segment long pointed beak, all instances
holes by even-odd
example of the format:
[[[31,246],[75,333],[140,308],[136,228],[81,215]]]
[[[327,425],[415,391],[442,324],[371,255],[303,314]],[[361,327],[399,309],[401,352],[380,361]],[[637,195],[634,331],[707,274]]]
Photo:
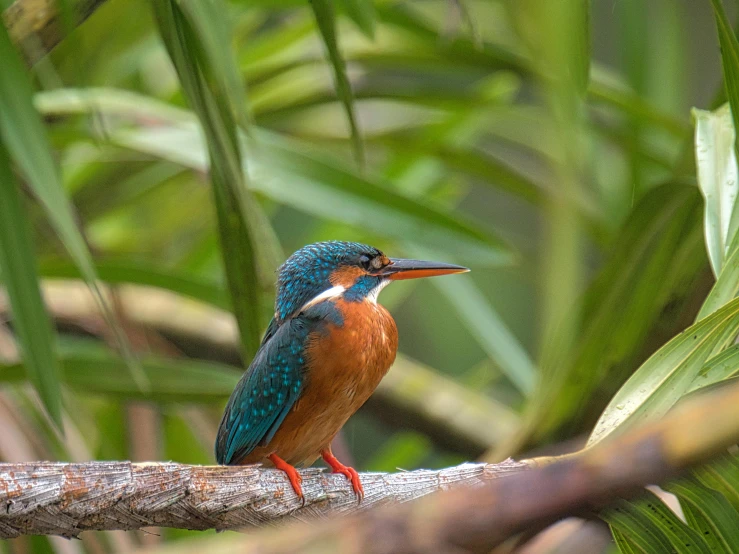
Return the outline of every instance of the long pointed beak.
[[[385,267],[378,273],[392,280],[401,280],[444,275],[471,271],[466,267],[438,262],[390,258],[391,263]]]

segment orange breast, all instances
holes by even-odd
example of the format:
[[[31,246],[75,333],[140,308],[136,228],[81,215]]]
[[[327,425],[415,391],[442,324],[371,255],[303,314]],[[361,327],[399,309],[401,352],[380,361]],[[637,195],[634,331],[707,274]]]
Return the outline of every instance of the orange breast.
[[[287,416],[270,443],[251,452],[241,463],[255,463],[274,453],[293,465],[310,464],[319,456],[321,450],[327,447],[340,429],[371,395],[392,364],[396,356],[398,340],[395,322],[385,308],[371,301],[349,302],[339,299],[336,303],[343,316],[343,326],[329,325],[326,333],[313,333],[308,340],[307,355],[308,371],[306,384],[299,400]]]

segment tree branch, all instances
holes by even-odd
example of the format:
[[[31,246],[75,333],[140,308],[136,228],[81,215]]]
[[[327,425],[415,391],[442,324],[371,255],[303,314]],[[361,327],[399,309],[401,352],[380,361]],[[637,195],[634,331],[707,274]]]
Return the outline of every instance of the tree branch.
[[[360,552],[364,553],[485,552],[519,532],[536,530],[562,517],[605,506],[612,498],[635,494],[645,485],[663,481],[696,464],[704,462],[739,440],[739,382],[690,399],[663,419],[577,453],[556,459],[542,458],[519,462],[508,460],[498,465],[466,464],[444,470],[362,474],[366,497],[360,505],[343,477],[314,469],[302,470],[306,504],[302,508],[282,472],[255,467],[203,467],[164,463],[97,462],[74,464],[44,462],[0,465],[0,538],[36,533],[76,536],[85,529],[134,529],[151,525],[203,529],[224,529],[318,516],[324,521],[308,525],[299,522],[275,532],[260,532],[248,536],[217,537],[204,548],[202,544],[192,544],[193,552],[257,552],[264,554],[283,552]],[[333,516],[362,511],[346,519]]]
[[[366,497],[360,505],[343,475],[328,474],[319,469],[302,470],[305,505],[301,505],[282,471],[251,466],[190,466],[173,463],[94,462],[86,463],[60,463],[48,462],[0,464],[0,539],[32,534],[47,534],[75,537],[85,530],[130,530],[156,526],[203,530],[237,528],[279,521],[287,516],[300,518],[352,513],[385,503],[401,503],[456,485],[473,485],[526,469],[528,464],[508,460],[500,464],[466,464],[438,471],[423,470],[393,473],[366,473],[361,475]]]
[[[690,399],[660,420],[577,453],[554,459],[545,458],[529,460],[530,470],[488,481],[477,487],[456,488],[407,503],[387,505],[347,518],[332,518],[315,524],[295,523],[275,531],[267,530],[246,537],[239,535],[223,536],[190,543],[177,554],[234,552],[262,554],[295,553],[389,554],[454,553],[486,553],[508,539],[524,531],[530,533],[564,517],[601,508],[616,497],[636,495],[647,484],[660,483],[677,476],[684,470],[711,458],[739,440],[739,382]]]

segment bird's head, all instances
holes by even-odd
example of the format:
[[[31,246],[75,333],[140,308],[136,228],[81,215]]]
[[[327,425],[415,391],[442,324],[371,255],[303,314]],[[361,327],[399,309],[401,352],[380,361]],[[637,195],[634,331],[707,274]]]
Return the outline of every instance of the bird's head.
[[[426,261],[390,258],[374,247],[354,242],[329,241],[308,245],[295,252],[279,270],[275,317],[280,321],[290,318],[310,305],[332,297],[340,296],[350,301],[376,300],[378,294],[390,281],[465,272],[470,270],[462,266]]]

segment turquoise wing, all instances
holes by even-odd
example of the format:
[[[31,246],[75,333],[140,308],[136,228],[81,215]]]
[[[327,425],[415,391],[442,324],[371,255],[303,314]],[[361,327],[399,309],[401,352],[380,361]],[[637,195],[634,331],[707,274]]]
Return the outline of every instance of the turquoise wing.
[[[305,366],[304,345],[308,332],[306,322],[300,318],[295,318],[272,330],[272,336],[266,339],[247,371],[237,385],[229,400],[220,426],[216,444],[216,456],[218,463],[226,465],[236,463],[261,443],[268,443],[300,395],[305,382]]]
[[[311,332],[325,332],[325,322],[343,325],[343,319],[331,302],[324,302],[278,325],[273,321],[270,325],[260,348],[252,363],[240,380],[230,398],[220,425],[216,442],[215,451],[218,463],[227,465],[237,463],[258,446],[269,443],[302,392],[308,378],[305,351],[306,340]]]

